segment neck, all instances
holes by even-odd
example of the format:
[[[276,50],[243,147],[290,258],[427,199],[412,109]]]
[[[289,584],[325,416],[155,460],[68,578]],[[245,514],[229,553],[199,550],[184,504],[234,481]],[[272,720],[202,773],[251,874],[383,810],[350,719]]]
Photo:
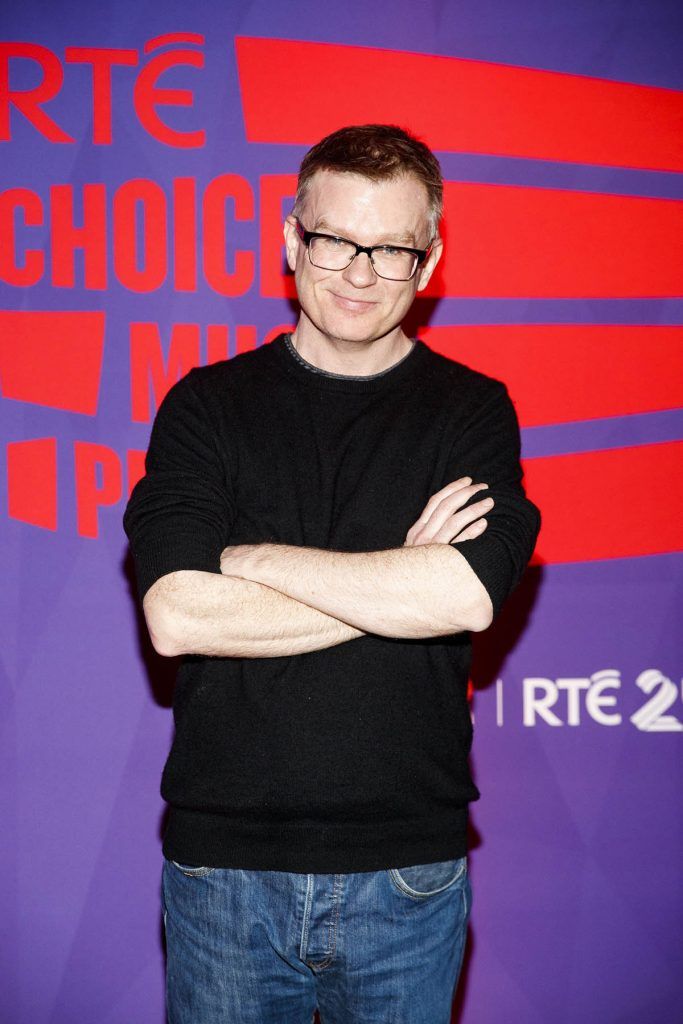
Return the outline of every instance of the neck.
[[[359,341],[352,341],[325,336],[318,332],[307,331],[300,320],[291,337],[292,342],[299,355],[310,364],[326,372],[352,376],[369,376],[383,372],[404,358],[412,349],[413,343],[400,328],[381,338]]]

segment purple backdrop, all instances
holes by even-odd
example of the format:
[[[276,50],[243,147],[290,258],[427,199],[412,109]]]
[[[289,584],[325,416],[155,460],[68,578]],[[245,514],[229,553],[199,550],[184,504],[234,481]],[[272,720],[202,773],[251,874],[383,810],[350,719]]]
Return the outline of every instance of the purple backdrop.
[[[81,216],[83,185],[102,184],[106,209],[106,287],[97,286],[99,271],[76,253],[73,285],[48,272],[60,222],[19,213],[1,220],[5,250],[14,224],[18,248],[46,251],[46,273],[17,284],[31,257],[0,274],[0,311],[105,312],[103,362],[92,369],[58,337],[24,358],[15,354],[22,337],[6,318],[2,373],[2,674],[0,958],[0,1020],[6,1024],[124,1024],[163,1021],[163,955],[158,897],[163,807],[157,789],[171,733],[172,668],[149,651],[133,601],[121,517],[138,452],[146,447],[150,425],[131,411],[149,398],[147,379],[132,388],[131,323],[157,323],[163,352],[168,352],[170,324],[201,324],[201,360],[206,360],[206,325],[228,325],[230,355],[249,338],[237,325],[254,325],[258,341],[294,317],[288,299],[263,296],[257,280],[232,296],[208,287],[199,256],[196,289],[174,289],[170,276],[152,288],[154,251],[126,266],[126,238],[112,239],[116,191],[135,178],[158,183],[169,198],[174,178],[194,178],[202,185],[227,172],[250,184],[258,201],[260,175],[292,175],[307,146],[247,142],[234,40],[239,36],[340,43],[512,64],[682,90],[683,7],[659,0],[650,3],[477,0],[367,3],[243,2],[52,4],[29,1],[0,11],[1,39],[44,47],[54,58],[16,55],[9,64],[11,89],[36,90],[43,74],[52,91],[40,108],[73,142],[51,141],[30,116],[14,108],[0,152],[0,190],[28,189],[48,206],[51,185],[73,185],[76,220]],[[455,1014],[460,1024],[673,1024],[682,1019],[681,760],[683,719],[680,624],[675,614],[682,556],[669,546],[663,554],[532,567],[498,624],[476,643],[474,769],[483,798],[473,809],[472,873],[475,901],[467,964]],[[446,178],[683,199],[682,174],[450,151],[439,152]],[[434,310],[430,323],[683,323],[683,298],[445,298]],[[683,435],[681,409],[524,428],[525,458],[680,440]],[[156,53],[144,54],[146,41],[174,32],[201,34],[206,42],[181,44],[204,57],[204,65],[172,67],[157,87],[192,90],[193,105],[159,105],[136,83]],[[92,72],[68,47],[106,47],[135,52],[111,69],[112,141],[93,142],[93,131],[106,133],[105,74],[97,117],[93,117]],[[234,250],[259,248],[259,215],[231,222],[226,274],[233,271]],[[163,139],[164,123],[180,134],[205,129],[204,146]],[[575,515],[582,518],[600,493],[577,494]],[[95,382],[95,409],[79,408],[87,379]],[[146,230],[136,209],[138,237]]]

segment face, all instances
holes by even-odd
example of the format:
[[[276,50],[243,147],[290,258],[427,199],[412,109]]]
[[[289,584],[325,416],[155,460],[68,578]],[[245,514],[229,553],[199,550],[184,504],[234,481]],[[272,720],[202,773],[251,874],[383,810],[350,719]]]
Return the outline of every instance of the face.
[[[294,216],[289,216],[284,228],[288,262],[294,272],[301,313],[298,330],[337,342],[369,343],[397,332],[417,292],[426,286],[441,254],[441,242],[437,240],[429,257],[410,281],[391,281],[376,276],[367,254],[359,254],[344,271],[332,271],[314,267],[310,262],[306,248],[296,232]],[[299,218],[305,229],[344,237],[366,246],[387,243],[425,249],[429,242],[428,198],[425,187],[413,176],[377,182],[352,174],[318,171],[312,179]]]

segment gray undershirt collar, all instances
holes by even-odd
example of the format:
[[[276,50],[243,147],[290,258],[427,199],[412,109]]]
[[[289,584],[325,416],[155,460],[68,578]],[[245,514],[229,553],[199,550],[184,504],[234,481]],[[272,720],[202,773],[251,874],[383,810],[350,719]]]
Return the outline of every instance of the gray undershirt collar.
[[[299,364],[308,370],[319,375],[339,380],[354,381],[372,381],[382,377],[402,364],[412,353],[415,346],[415,340],[412,341],[410,350],[397,362],[388,367],[384,370],[372,375],[347,375],[326,371],[305,360],[298,352],[294,346],[291,338],[291,334],[288,333],[284,335],[287,348],[291,354]]]

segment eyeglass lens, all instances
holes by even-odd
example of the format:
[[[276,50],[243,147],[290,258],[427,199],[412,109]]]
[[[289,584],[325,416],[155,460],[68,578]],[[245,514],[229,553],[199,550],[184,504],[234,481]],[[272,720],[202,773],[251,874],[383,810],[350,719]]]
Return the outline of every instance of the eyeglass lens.
[[[332,237],[314,237],[309,244],[309,255],[312,263],[322,269],[343,270],[350,264],[356,253],[355,246],[343,239]],[[417,255],[389,245],[374,249],[372,259],[374,269],[379,276],[392,280],[407,280],[412,277],[417,263]]]

